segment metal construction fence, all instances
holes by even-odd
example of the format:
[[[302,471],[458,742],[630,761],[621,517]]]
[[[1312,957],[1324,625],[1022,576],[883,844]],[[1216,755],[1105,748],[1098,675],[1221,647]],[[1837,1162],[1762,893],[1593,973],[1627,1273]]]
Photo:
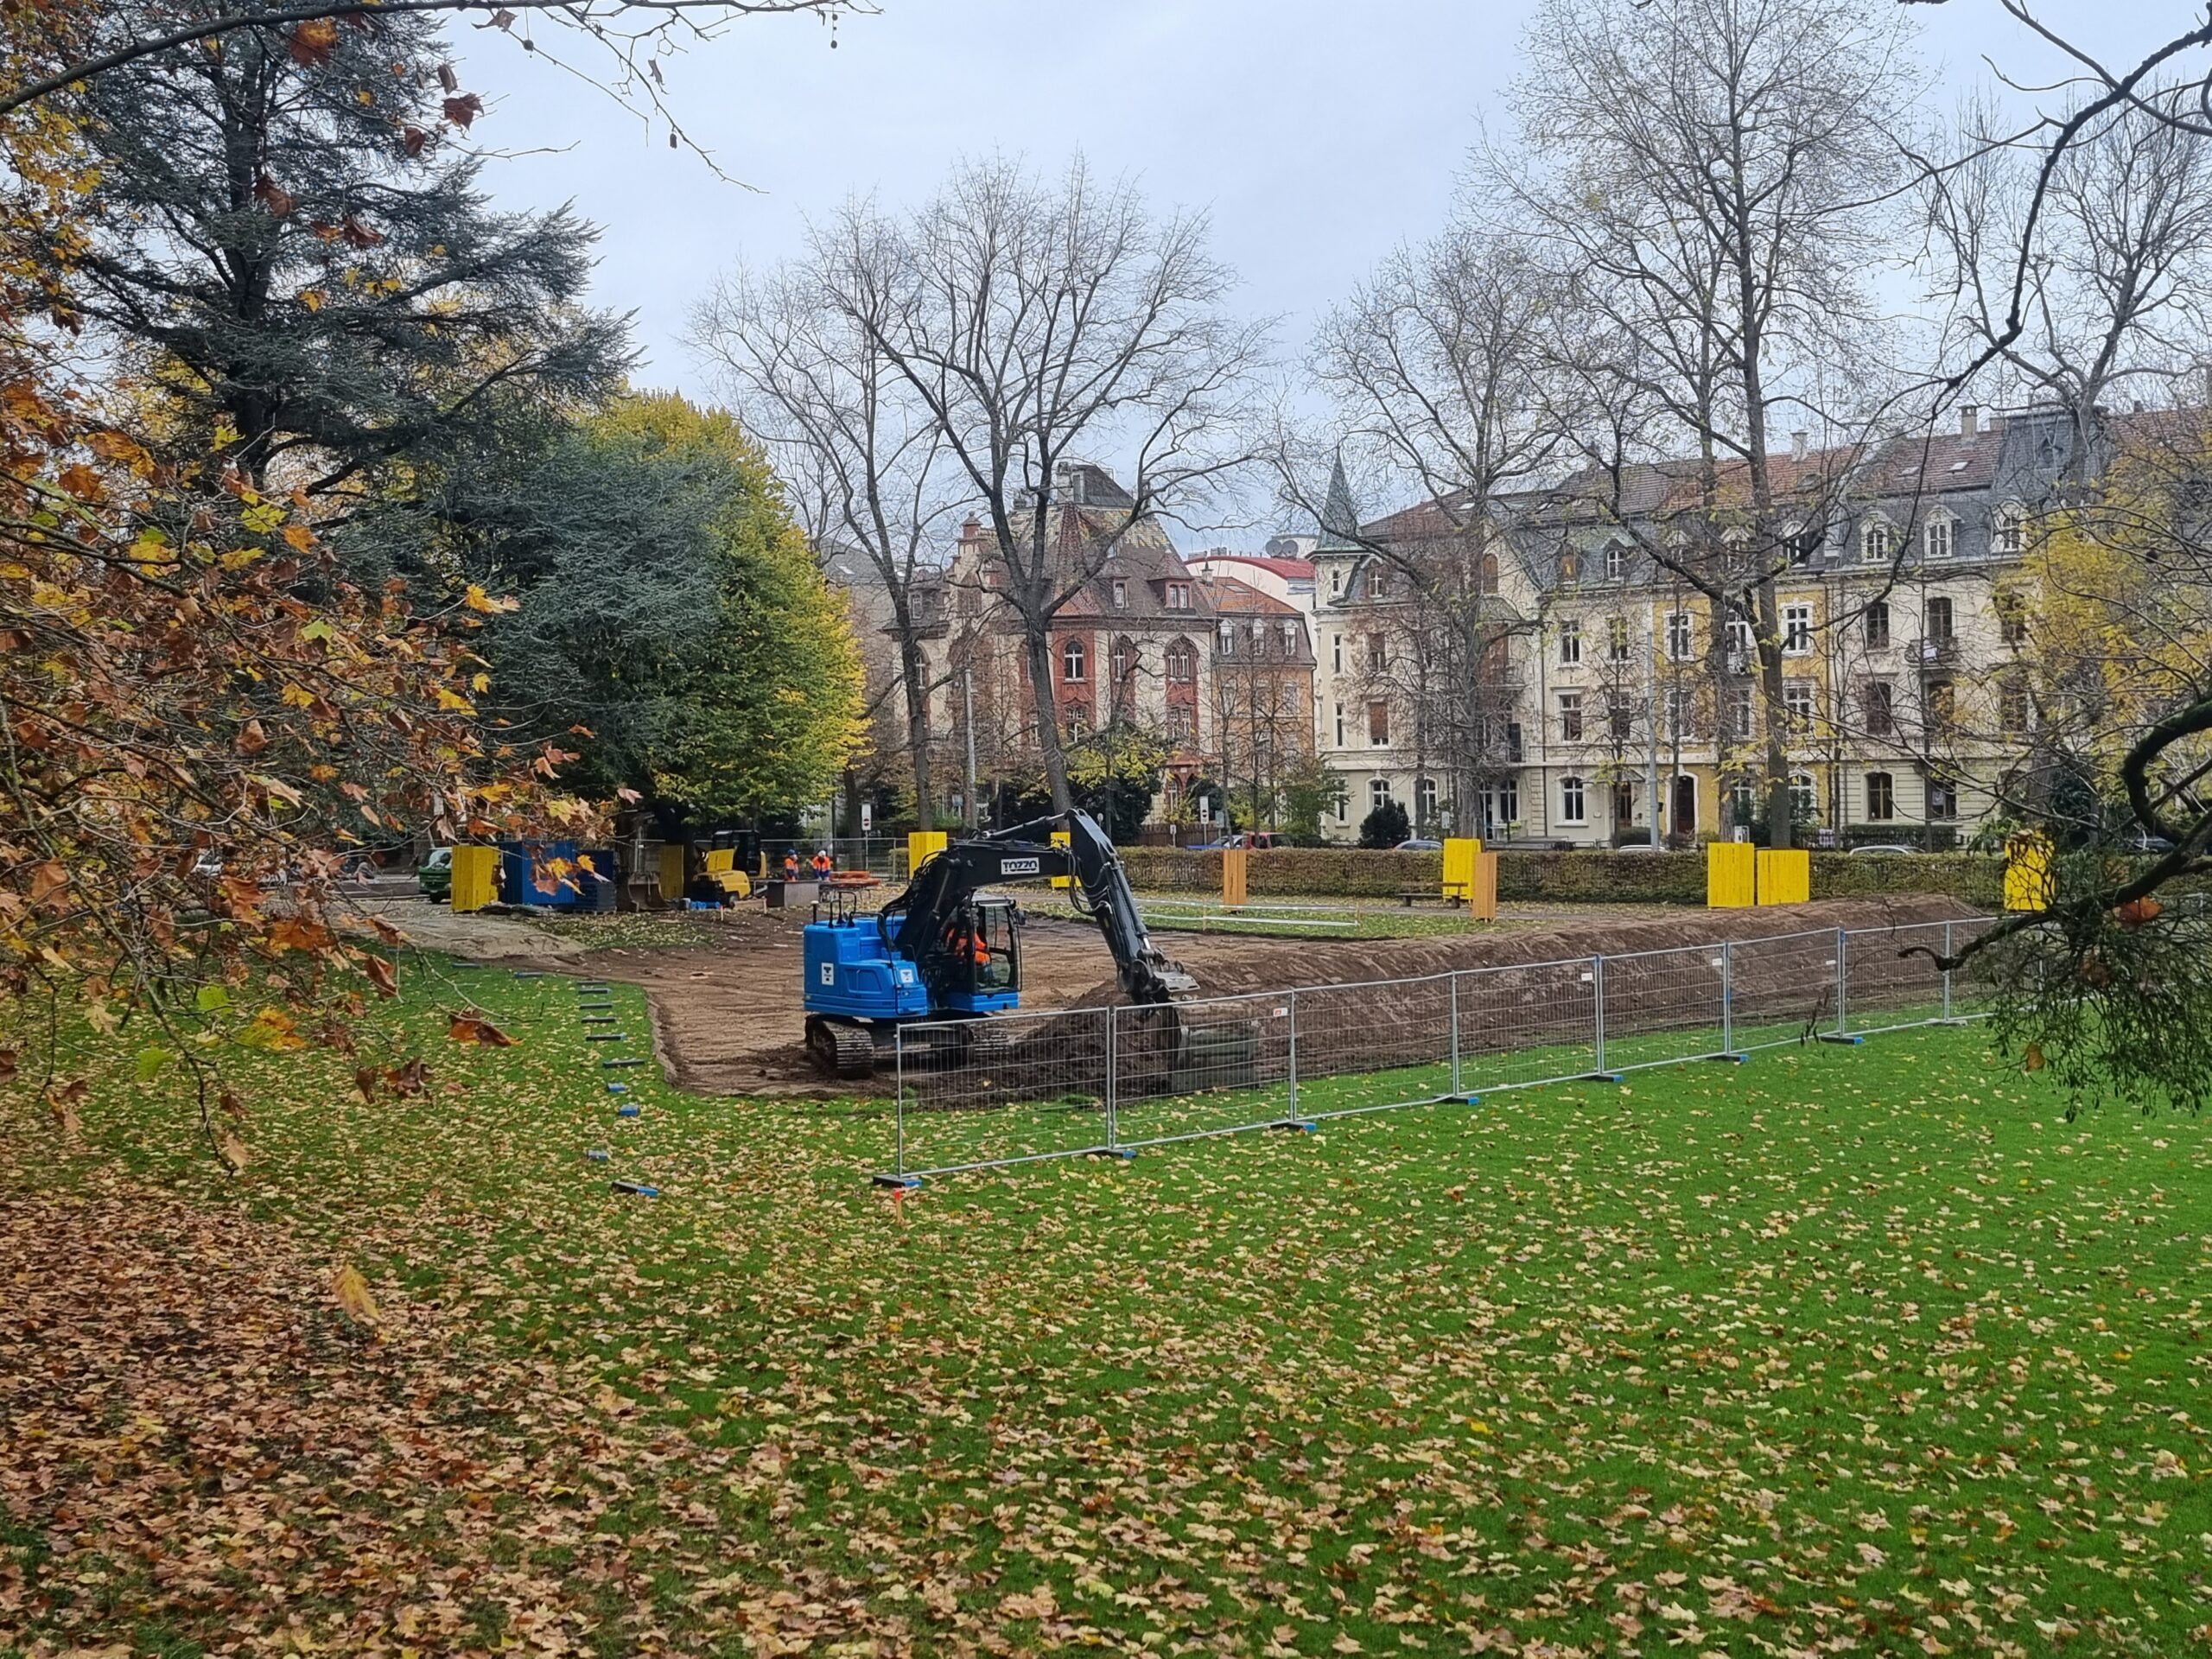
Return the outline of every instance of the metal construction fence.
[[[879,1183],[909,1186],[927,1177],[1066,1156],[1120,1156],[1179,1141],[1267,1128],[1305,1129],[1328,1119],[1439,1103],[1694,1061],[1729,1062],[1784,1044],[1858,1041],[1878,1033],[1968,1021],[1986,1013],[1981,988],[1936,965],[1993,923],[1991,918],[1853,930],[1825,929],[1644,951],[1446,971],[1424,976],[1230,996],[1160,1007],[1082,1007],[902,1028],[895,1052],[895,1145]]]

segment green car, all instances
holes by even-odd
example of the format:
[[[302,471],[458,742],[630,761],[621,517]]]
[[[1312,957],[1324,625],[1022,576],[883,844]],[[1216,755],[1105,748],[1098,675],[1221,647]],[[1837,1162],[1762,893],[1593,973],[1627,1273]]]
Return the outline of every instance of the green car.
[[[418,887],[426,897],[435,901],[443,901],[449,897],[452,880],[453,849],[448,846],[435,849],[417,869]]]

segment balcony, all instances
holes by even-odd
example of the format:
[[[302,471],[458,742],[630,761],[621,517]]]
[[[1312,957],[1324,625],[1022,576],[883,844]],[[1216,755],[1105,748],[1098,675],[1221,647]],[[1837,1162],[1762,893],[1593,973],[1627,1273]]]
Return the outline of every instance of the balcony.
[[[1961,656],[1960,642],[1955,635],[1923,637],[1911,641],[1906,648],[1906,660],[1924,669],[1948,668],[1957,664]]]

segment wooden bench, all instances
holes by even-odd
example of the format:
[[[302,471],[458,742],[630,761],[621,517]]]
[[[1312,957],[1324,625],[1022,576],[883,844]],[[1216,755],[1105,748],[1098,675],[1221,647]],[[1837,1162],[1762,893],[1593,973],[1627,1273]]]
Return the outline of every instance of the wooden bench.
[[[1438,902],[1454,907],[1459,906],[1464,901],[1459,895],[1443,895],[1437,888],[1399,889],[1396,895],[1404,907],[1410,908],[1417,902]]]

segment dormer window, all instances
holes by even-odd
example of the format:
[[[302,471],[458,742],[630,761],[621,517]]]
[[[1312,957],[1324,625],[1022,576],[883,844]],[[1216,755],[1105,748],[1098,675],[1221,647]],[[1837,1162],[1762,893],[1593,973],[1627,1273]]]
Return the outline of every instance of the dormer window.
[[[1330,575],[1330,593],[1332,600],[1341,597],[1343,582],[1343,572],[1341,569],[1332,567]]]
[[[1991,547],[1993,553],[2001,556],[2017,556],[2022,550],[2024,512],[2018,503],[2010,502],[2000,506],[1993,512],[1991,519]]]
[[[1388,574],[1379,564],[1370,568],[1368,576],[1368,598],[1371,601],[1382,601],[1388,594]]]
[[[1558,567],[1558,582],[1561,588],[1572,588],[1579,584],[1580,577],[1580,557],[1578,553],[1571,549],[1560,552]]]
[[[1187,612],[1192,609],[1192,584],[1185,581],[1171,581],[1166,583],[1166,608],[1171,611]]]
[[[1954,521],[1948,515],[1940,513],[1930,517],[1923,529],[1923,557],[1928,562],[1949,561],[1955,551]]]
[[[1606,581],[1615,582],[1625,581],[1627,569],[1627,550],[1624,545],[1616,543],[1608,544],[1605,550],[1605,573]]]
[[[1860,533],[1860,556],[1863,564],[1878,564],[1888,562],[1891,550],[1891,529],[1886,520],[1878,518],[1870,518],[1862,526]]]
[[[1224,657],[1234,655],[1236,638],[1233,623],[1224,619],[1217,626],[1217,652]]]
[[[1111,596],[1114,608],[1118,611],[1127,611],[1128,600],[1128,583],[1126,580],[1116,579],[1111,582]]]

